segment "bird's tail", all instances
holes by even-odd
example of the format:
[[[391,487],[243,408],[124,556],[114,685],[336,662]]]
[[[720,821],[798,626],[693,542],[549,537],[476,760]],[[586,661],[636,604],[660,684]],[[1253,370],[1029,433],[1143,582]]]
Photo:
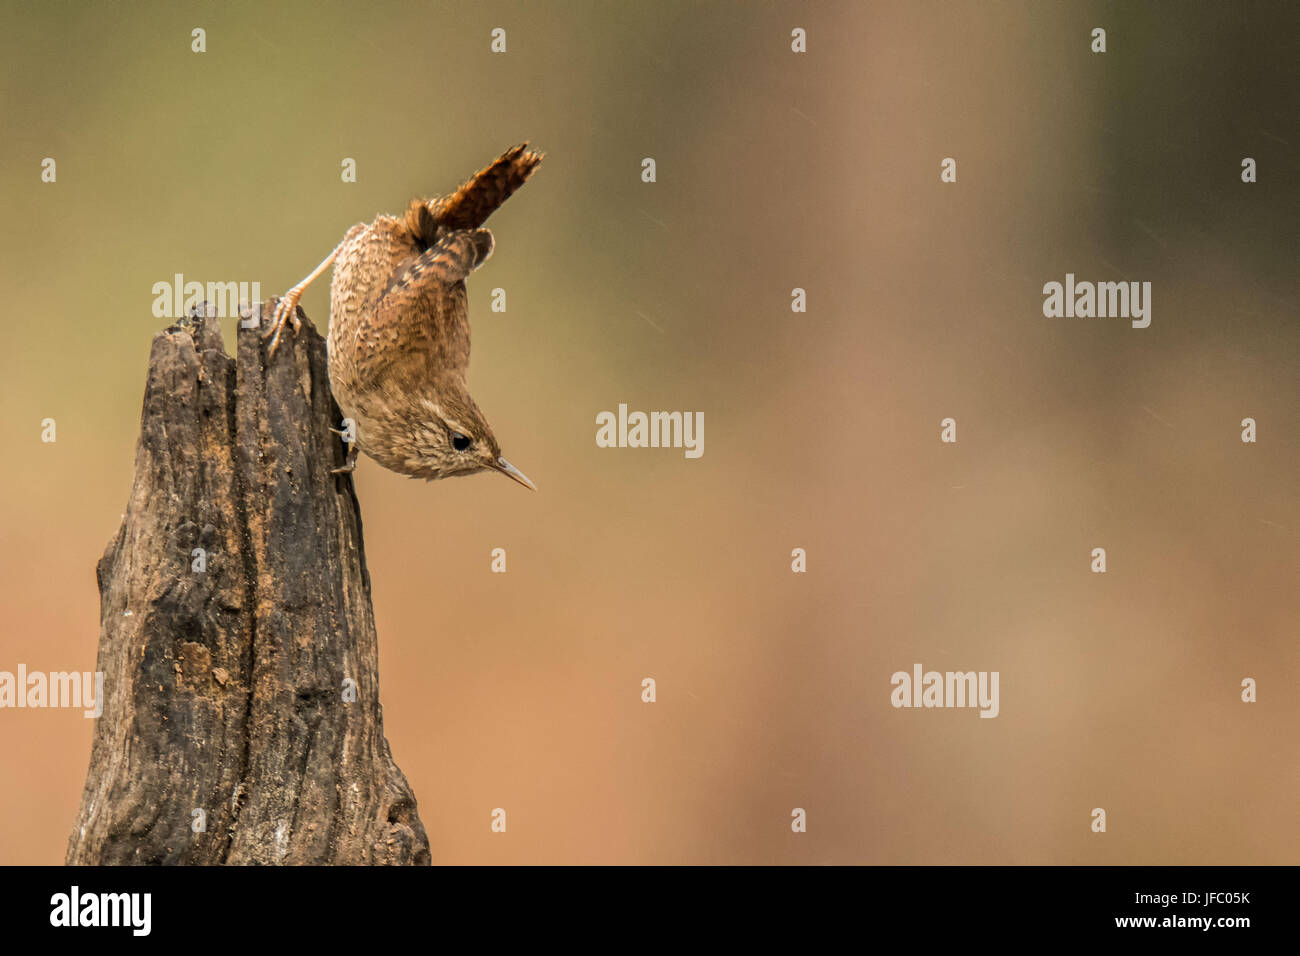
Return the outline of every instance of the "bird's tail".
[[[432,201],[429,205],[431,217],[444,232],[478,229],[530,176],[543,159],[542,153],[527,149],[528,144],[524,143],[509,149],[491,164],[478,172],[452,194]]]

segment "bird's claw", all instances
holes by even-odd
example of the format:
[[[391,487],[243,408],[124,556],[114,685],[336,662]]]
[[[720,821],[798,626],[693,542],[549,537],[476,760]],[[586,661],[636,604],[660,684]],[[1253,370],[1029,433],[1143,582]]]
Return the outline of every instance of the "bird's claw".
[[[271,340],[268,350],[268,362],[274,355],[284,327],[287,321],[296,333],[301,329],[301,321],[297,316],[298,304],[301,293],[292,290],[277,302],[276,309],[270,327]]]
[[[359,455],[359,446],[354,442],[348,444],[346,459],[344,465],[337,468],[331,469],[330,473],[334,475],[345,475],[353,473],[355,469]],[[331,428],[330,431],[337,431]]]

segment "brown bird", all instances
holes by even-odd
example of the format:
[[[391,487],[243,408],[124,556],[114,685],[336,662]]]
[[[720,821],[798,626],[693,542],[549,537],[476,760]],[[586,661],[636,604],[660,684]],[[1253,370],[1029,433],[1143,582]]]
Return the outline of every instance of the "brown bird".
[[[298,301],[310,283],[333,264],[328,351],[331,388],[344,417],[355,427],[344,472],[353,471],[359,449],[391,471],[430,480],[494,469],[535,490],[533,483],[503,457],[490,426],[467,390],[466,377],[471,346],[465,278],[487,260],[494,248],[493,234],[481,226],[530,176],[543,157],[525,144],[510,149],[449,196],[412,200],[403,218],[379,215],[372,224],[355,224],[329,257],[279,301],[269,331],[272,357],[286,322],[299,329]]]

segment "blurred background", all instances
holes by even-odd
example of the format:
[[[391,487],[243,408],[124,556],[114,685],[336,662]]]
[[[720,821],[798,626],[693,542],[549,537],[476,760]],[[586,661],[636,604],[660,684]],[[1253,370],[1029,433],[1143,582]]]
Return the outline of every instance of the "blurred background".
[[[0,670],[93,670],[99,626],[95,568],[128,498],[150,340],[155,281],[257,281],[268,298],[305,276],[354,223],[450,189],[512,144],[527,140],[548,155],[534,179],[491,220],[498,251],[469,282],[474,341],[470,385],[509,457],[540,485],[536,495],[490,474],[425,485],[362,461],[356,476],[373,584],[386,734],[416,793],[436,863],[991,863],[1276,864],[1297,862],[1300,507],[1298,8],[1258,3],[305,3],[3,4],[0,258],[5,310],[0,431],[10,458],[0,474]],[[0,710],[0,863],[61,863],[81,792],[93,728],[76,710]],[[891,708],[889,675],[919,662],[928,670],[999,670],[1002,713]],[[705,453],[595,447],[595,415],[618,407],[705,412]],[[1044,318],[1042,285],[1065,277],[1152,282],[1152,322]],[[302,301],[322,333],[328,321],[328,275]],[[1107,548],[1109,573],[1089,573],[1092,548]],[[508,809],[508,834],[489,832],[492,808]],[[940,444],[942,418],[957,419],[958,444]],[[1091,808],[1107,809],[1108,833],[1089,832]],[[1259,681],[1259,703],[1239,701],[1244,676]],[[494,547],[508,550],[508,574],[489,573]],[[807,809],[808,833],[791,833],[791,808]],[[1258,161],[1258,183],[1241,183],[1242,157]],[[1258,421],[1258,444],[1240,442],[1245,416]],[[1090,52],[1092,28],[1107,29],[1107,53]],[[791,313],[792,288],[807,289],[808,312]],[[657,679],[658,702],[641,703],[642,678]],[[939,182],[944,157],[957,159],[957,183]],[[508,312],[490,311],[492,288],[507,289]],[[807,549],[807,574],[790,572],[794,547]],[[40,442],[42,418],[57,420],[57,443]],[[807,54],[790,51],[793,28],[807,30]],[[57,183],[41,182],[42,158],[57,160]],[[657,160],[657,183],[641,182],[642,158]],[[340,182],[345,157],[357,160],[357,183]],[[205,29],[207,52],[191,53],[192,29]],[[506,29],[507,53],[489,50],[496,27]]]

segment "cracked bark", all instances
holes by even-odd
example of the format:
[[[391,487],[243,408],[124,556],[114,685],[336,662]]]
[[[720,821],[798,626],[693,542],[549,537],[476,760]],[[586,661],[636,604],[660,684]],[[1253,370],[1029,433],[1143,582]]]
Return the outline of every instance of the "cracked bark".
[[[269,369],[261,329],[238,330],[237,358],[226,355],[217,319],[191,317],[156,335],[152,343],[131,494],[123,521],[97,567],[101,612],[98,669],[104,673],[104,712],[96,722],[89,771],[67,854],[68,864],[428,864],[431,853],[412,790],[389,753],[378,696],[377,645],[358,505],[351,478],[328,473],[344,463],[344,445],[329,429],[341,420],[328,386],[326,344],[308,320],[296,335],[287,329]],[[202,549],[207,569],[196,570],[196,549]]]

